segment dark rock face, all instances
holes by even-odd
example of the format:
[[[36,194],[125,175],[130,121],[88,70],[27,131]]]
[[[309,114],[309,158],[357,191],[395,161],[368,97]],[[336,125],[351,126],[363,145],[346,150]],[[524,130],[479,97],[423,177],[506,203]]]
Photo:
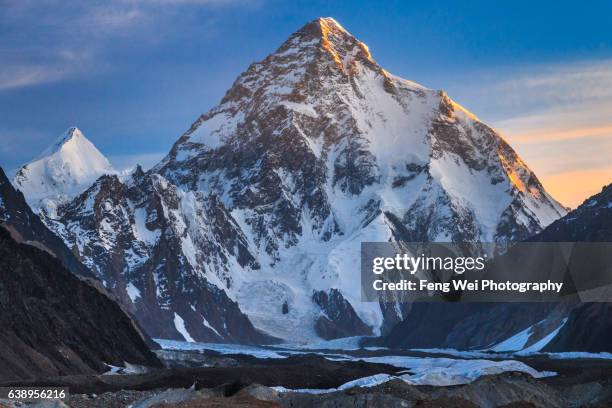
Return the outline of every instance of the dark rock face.
[[[612,352],[612,306],[608,303],[586,303],[578,306],[570,312],[567,322],[549,344],[547,344],[543,351],[552,352],[582,351],[587,352]]]
[[[505,406],[516,407],[558,407],[567,406],[557,390],[523,373],[508,372],[500,375],[482,377],[467,385],[456,387],[441,387],[432,393],[432,398],[461,398],[471,402],[474,406],[490,408]]]
[[[65,267],[77,275],[85,277],[94,277],[93,273],[81,263],[73,253],[68,249],[63,241],[47,228],[41,220],[30,208],[26,202],[22,193],[14,189],[4,172],[0,167],[0,224],[10,231],[14,239],[36,246],[50,253],[61,261]]]
[[[393,327],[387,336],[375,341],[388,347],[407,348],[435,348],[439,347],[460,349],[485,348],[493,345],[546,318],[556,306],[548,303],[528,304],[517,303],[503,304],[475,303],[415,303],[412,307],[404,320]]]
[[[337,338],[372,334],[371,328],[366,325],[358,316],[349,302],[342,296],[341,292],[336,289],[332,289],[327,292],[322,291],[316,292],[313,296],[313,300],[321,309],[322,314],[317,320],[315,324],[315,329],[318,335],[325,339],[333,339]]]
[[[602,188],[601,192],[589,198],[575,210],[570,212],[564,217],[554,222],[541,232],[532,237],[527,241],[542,242],[612,242],[612,183]]]
[[[530,241],[543,242],[612,242],[612,184],[604,187],[601,192],[589,198],[575,210],[553,223],[542,232],[529,239]],[[566,323],[561,329],[555,338],[545,347],[544,351],[558,352],[567,351],[612,352],[612,344],[610,340],[612,333],[612,305],[605,303],[585,303],[579,305],[570,312]]]
[[[0,324],[2,328],[0,335],[0,381],[14,380],[73,374],[93,374],[108,370],[105,363],[121,367],[125,362],[156,367],[160,364],[147,345],[145,338],[134,323],[119,306],[96,287],[77,278],[56,259],[44,251],[14,241],[6,230],[0,227]]]
[[[399,371],[397,367],[385,364],[367,363],[360,361],[332,361],[317,355],[292,356],[280,359],[259,359],[236,355],[241,362],[238,366],[179,368],[156,370],[147,373],[112,377],[108,376],[74,376],[48,379],[43,382],[48,386],[69,387],[72,393],[97,394],[128,389],[151,390],[174,388],[188,388],[194,386],[198,389],[229,386],[235,389],[237,385],[245,386],[254,382],[272,387],[280,385],[292,389],[308,388],[325,389],[338,387],[347,382],[377,374],[395,374]],[[43,381],[21,381],[22,386],[35,386]],[[9,385],[2,382],[2,386]]]

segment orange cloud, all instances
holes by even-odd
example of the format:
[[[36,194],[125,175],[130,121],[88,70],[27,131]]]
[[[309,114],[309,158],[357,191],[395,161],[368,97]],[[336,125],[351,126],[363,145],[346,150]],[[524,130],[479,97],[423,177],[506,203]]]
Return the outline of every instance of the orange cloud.
[[[603,126],[567,129],[544,130],[517,134],[511,137],[514,142],[524,143],[527,144],[576,139],[590,137],[612,138],[612,125],[607,126]]]
[[[602,186],[612,183],[612,125],[604,124],[593,126],[572,126],[568,124],[566,128],[560,129],[556,127],[532,126],[533,131],[521,129],[509,129],[504,133],[508,141],[518,152],[542,182],[549,193],[564,205],[572,208],[576,207],[589,197],[601,190]]]
[[[601,191],[602,187],[608,184],[612,183],[612,165],[605,168],[582,170],[573,170],[566,172],[541,176],[540,179],[547,191],[554,197],[563,204],[572,208],[576,208],[579,205],[587,198]]]

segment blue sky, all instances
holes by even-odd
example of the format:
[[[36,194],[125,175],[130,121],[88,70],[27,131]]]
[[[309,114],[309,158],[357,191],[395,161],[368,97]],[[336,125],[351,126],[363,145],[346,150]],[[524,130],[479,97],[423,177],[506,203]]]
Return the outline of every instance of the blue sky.
[[[500,129],[558,199],[573,206],[612,178],[612,1],[569,2],[416,1],[367,2],[345,1],[133,0],[79,1],[44,0],[0,0],[0,164],[10,171],[34,157],[68,127],[75,124],[120,168],[139,162],[150,164],[162,156],[198,115],[214,106],[239,73],[277,48],[295,30],[318,16],[331,16],[369,46],[375,59],[390,72],[435,89],[443,89],[483,120]]]

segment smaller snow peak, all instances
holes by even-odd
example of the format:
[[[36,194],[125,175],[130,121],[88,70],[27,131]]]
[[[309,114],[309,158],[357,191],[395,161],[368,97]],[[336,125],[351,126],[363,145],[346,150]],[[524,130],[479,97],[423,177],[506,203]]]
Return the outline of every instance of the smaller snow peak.
[[[46,157],[50,156],[63,149],[66,144],[73,142],[80,143],[92,144],[84,135],[79,128],[73,126],[69,128],[61,135],[34,160],[35,161],[39,160]]]
[[[79,128],[75,126],[71,126],[57,139],[56,143],[66,142],[74,138],[84,138],[83,134]]]
[[[73,126],[69,128],[68,129],[65,134],[67,138],[78,137],[84,137],[83,133],[81,131],[78,127],[74,126]]]
[[[59,200],[64,200],[74,196],[82,191],[102,175],[115,173],[112,166],[105,156],[89,141],[77,127],[70,127],[34,160],[21,167],[13,179],[13,183],[25,196],[28,202],[33,208],[37,208],[44,199]]]
[[[64,136],[64,140],[67,141],[78,139],[86,139],[86,138],[83,133],[79,128],[72,126],[74,127],[70,127],[65,133]]]

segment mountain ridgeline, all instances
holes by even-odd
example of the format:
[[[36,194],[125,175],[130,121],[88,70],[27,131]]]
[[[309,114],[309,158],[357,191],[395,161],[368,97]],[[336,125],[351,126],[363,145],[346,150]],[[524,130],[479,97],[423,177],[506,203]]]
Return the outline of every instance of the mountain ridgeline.
[[[110,369],[109,365],[122,366],[126,363],[148,366],[160,366],[160,362],[149,349],[148,339],[115,302],[96,286],[80,279],[64,268],[61,262],[45,251],[13,240],[8,231],[0,227],[0,323],[3,329],[0,335],[0,381],[35,379],[62,375],[102,373]]]
[[[89,278],[97,278],[89,269],[84,266],[74,254],[59,237],[49,230],[41,220],[38,215],[34,213],[28,205],[23,194],[15,189],[5,174],[2,168],[0,168],[0,224],[11,233],[12,237],[19,242],[23,242],[35,246],[48,252],[61,261],[63,265],[76,275]]]
[[[552,224],[543,231],[530,239],[530,241],[543,242],[612,242],[612,183],[603,188],[601,192],[589,198],[575,210]],[[608,303],[584,303],[571,310],[566,322],[558,333],[543,350],[552,352],[569,350],[593,352],[612,352],[612,345],[609,340],[612,335],[612,305]]]
[[[277,50],[239,75],[218,105],[199,117],[160,163],[145,173],[140,167],[127,177],[110,172],[75,194],[53,193],[39,209],[41,218],[138,319],[151,336],[184,340],[259,343],[281,339],[298,341],[356,335],[385,334],[409,313],[408,308],[361,302],[358,272],[361,241],[457,241],[516,242],[538,233],[567,212],[546,190],[513,149],[492,129],[445,94],[390,74],[375,61],[367,47],[331,18],[319,18],[294,33]],[[19,186],[23,177],[22,171],[13,182]]]

